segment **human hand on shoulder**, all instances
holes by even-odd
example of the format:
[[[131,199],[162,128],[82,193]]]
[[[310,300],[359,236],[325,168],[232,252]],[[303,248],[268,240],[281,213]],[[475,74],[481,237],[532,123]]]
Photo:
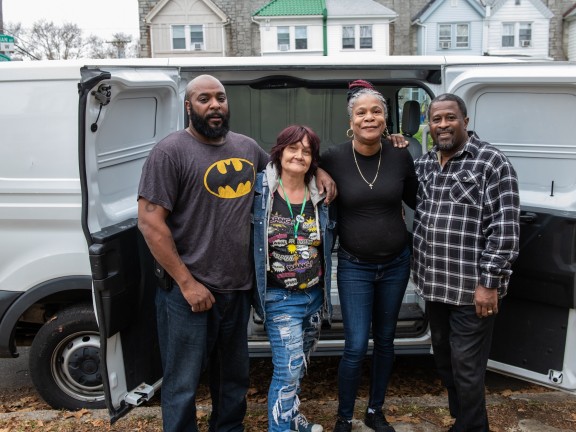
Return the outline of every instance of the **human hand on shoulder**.
[[[399,148],[403,148],[408,147],[409,143],[402,134],[391,134],[389,137],[390,141],[392,142],[393,146]]]
[[[335,199],[337,195],[337,189],[336,184],[332,178],[327,172],[320,168],[318,168],[316,174],[316,181],[319,193],[321,194],[325,192],[326,193],[325,204],[327,205]]]

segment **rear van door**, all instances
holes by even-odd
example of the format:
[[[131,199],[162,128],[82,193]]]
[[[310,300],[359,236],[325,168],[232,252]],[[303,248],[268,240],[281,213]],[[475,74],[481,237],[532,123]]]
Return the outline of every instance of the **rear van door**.
[[[521,233],[519,258],[514,265],[508,295],[504,298],[496,323],[489,367],[493,370],[566,391],[576,393],[576,141],[574,131],[576,107],[576,64],[547,63],[464,66],[449,66],[445,68],[443,79],[446,91],[461,96],[466,103],[470,120],[468,129],[476,132],[482,140],[489,142],[499,148],[510,158],[519,176],[521,208]]]
[[[137,228],[137,188],[142,165],[153,146],[168,134],[182,127],[183,118],[182,93],[178,69],[152,66],[136,68],[117,67],[86,67],[81,70],[79,117],[79,138],[80,172],[83,204],[82,223],[88,245],[93,282],[93,298],[100,331],[100,351],[102,376],[106,401],[112,421],[117,420],[133,407],[151,398],[160,386],[162,375],[156,331],[156,321],[153,301],[155,290],[150,254]]]

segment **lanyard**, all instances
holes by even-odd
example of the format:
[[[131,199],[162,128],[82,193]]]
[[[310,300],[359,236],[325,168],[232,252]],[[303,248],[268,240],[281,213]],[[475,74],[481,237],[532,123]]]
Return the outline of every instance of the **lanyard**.
[[[297,239],[297,235],[298,229],[300,222],[304,220],[303,216],[302,215],[304,211],[306,202],[307,190],[307,186],[305,186],[304,197],[300,213],[295,219],[294,230],[294,238]],[[294,217],[292,208],[291,204],[283,187],[282,181],[283,180],[279,179],[279,183],[282,190],[284,194],[285,200],[288,206],[292,218],[294,221]]]

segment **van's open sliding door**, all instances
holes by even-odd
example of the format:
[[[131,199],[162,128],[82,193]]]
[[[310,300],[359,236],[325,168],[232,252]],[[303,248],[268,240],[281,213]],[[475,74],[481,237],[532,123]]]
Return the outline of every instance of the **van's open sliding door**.
[[[469,129],[476,131],[480,138],[493,144],[505,152],[512,161],[520,179],[521,219],[520,255],[514,266],[508,295],[504,300],[497,318],[489,368],[549,386],[576,393],[576,148],[575,129],[576,97],[576,65],[540,62],[532,64],[514,64],[509,66],[447,67],[443,77],[447,90],[462,97],[468,105]]]
[[[82,69],[82,81],[80,85],[79,134],[80,173],[82,181],[83,209],[82,224],[88,242],[93,280],[93,297],[100,330],[101,349],[100,353],[106,402],[113,422],[133,407],[149,399],[160,386],[162,376],[156,331],[154,300],[155,287],[150,254],[137,228],[137,189],[142,165],[152,147],[165,136],[181,127],[183,115],[183,107],[178,73],[176,69],[103,67]]]

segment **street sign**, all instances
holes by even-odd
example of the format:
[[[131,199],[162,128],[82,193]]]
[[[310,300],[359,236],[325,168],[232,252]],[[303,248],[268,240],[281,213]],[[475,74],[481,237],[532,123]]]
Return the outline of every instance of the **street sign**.
[[[0,62],[5,61],[11,61],[11,58],[6,55],[0,53]]]
[[[0,34],[0,52],[4,52],[5,53],[10,52],[14,52],[14,37],[10,36],[11,35]]]

